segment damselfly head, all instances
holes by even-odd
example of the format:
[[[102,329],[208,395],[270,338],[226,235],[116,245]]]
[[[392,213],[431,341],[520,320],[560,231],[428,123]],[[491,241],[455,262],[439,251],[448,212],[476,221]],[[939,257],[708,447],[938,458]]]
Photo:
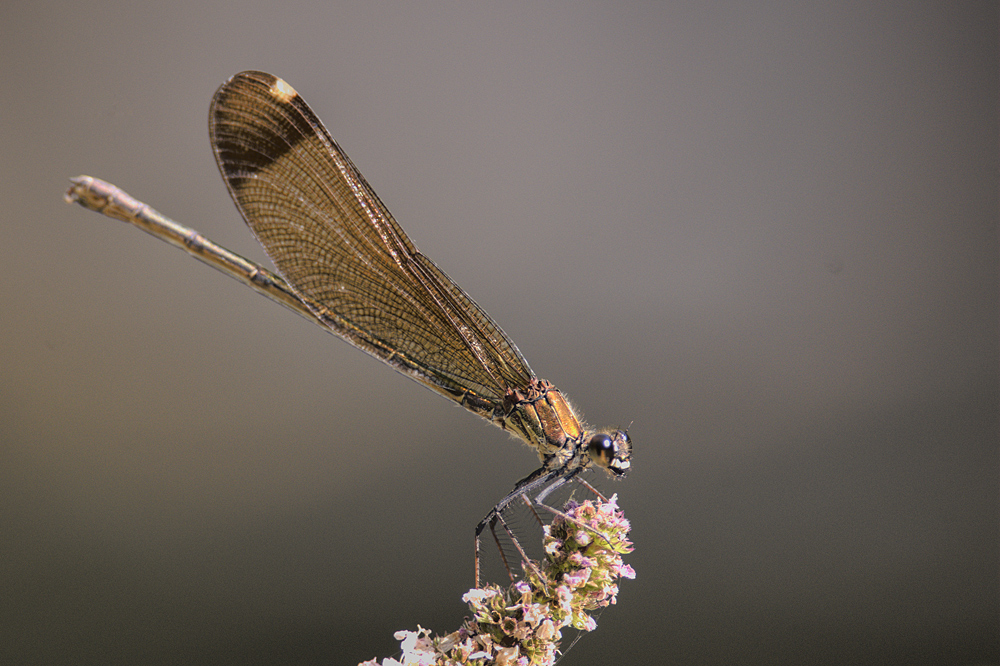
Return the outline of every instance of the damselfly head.
[[[614,476],[620,478],[625,476],[630,467],[631,441],[626,431],[616,429],[611,431],[594,434],[587,443],[587,452],[592,462]]]

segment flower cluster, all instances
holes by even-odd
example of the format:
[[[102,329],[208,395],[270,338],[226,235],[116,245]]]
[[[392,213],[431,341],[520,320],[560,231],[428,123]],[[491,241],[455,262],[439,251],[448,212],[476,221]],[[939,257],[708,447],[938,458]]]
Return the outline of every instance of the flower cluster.
[[[442,637],[433,637],[428,629],[398,632],[395,637],[402,642],[402,660],[384,659],[382,666],[449,666],[465,664],[494,664],[498,666],[549,666],[557,661],[561,629],[568,627],[586,631],[597,627],[590,612],[616,603],[618,577],[635,578],[635,571],[620,558],[633,549],[627,538],[629,527],[613,496],[609,501],[569,502],[544,531],[545,562],[523,564],[524,578],[505,589],[495,585],[470,590],[463,597],[472,614],[457,631]],[[374,659],[359,666],[378,666]]]

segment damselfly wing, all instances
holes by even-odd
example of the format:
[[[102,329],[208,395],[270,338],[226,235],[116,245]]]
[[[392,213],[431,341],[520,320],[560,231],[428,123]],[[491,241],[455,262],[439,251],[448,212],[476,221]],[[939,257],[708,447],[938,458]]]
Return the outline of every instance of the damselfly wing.
[[[237,207],[285,281],[320,322],[347,341],[520,438],[537,450],[543,466],[517,484],[477,528],[477,536],[514,499],[539,490],[539,502],[552,489],[594,464],[619,477],[630,468],[631,440],[623,429],[590,431],[560,392],[548,381],[537,378],[515,345],[485,311],[427,257],[420,253],[313,111],[289,84],[271,74],[250,71],[238,74],[218,89],[210,108],[210,136],[217,163]]]

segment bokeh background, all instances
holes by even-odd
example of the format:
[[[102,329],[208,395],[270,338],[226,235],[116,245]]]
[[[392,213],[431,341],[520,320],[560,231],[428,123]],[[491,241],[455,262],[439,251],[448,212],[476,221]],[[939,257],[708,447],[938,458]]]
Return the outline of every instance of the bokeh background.
[[[998,460],[998,10],[995,2],[692,3],[32,2],[0,6],[0,191],[4,201],[0,250],[0,664],[350,664],[399,649],[392,632],[419,625],[451,632],[466,612],[458,597],[472,584],[472,528],[494,501],[537,464],[532,451],[333,337],[139,231],[62,202],[68,177],[86,173],[104,178],[239,253],[265,260],[226,194],[207,144],[207,108],[215,87],[237,71],[260,68],[283,76],[305,96],[418,245],[502,323],[540,375],[557,383],[595,424],[632,425],[635,473],[613,489],[633,522],[635,579],[564,664],[995,664],[1000,662]]]

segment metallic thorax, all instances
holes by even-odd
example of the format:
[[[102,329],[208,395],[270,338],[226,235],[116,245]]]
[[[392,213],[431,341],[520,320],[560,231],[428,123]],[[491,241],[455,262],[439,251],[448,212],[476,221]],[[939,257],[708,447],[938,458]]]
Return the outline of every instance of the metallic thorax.
[[[495,424],[523,439],[537,451],[546,471],[561,471],[566,474],[588,468],[593,464],[603,468],[611,475],[620,477],[625,475],[630,466],[631,441],[624,430],[589,431],[563,394],[547,380],[534,378],[525,391],[517,389],[509,390],[505,396],[502,411],[491,419]]]

